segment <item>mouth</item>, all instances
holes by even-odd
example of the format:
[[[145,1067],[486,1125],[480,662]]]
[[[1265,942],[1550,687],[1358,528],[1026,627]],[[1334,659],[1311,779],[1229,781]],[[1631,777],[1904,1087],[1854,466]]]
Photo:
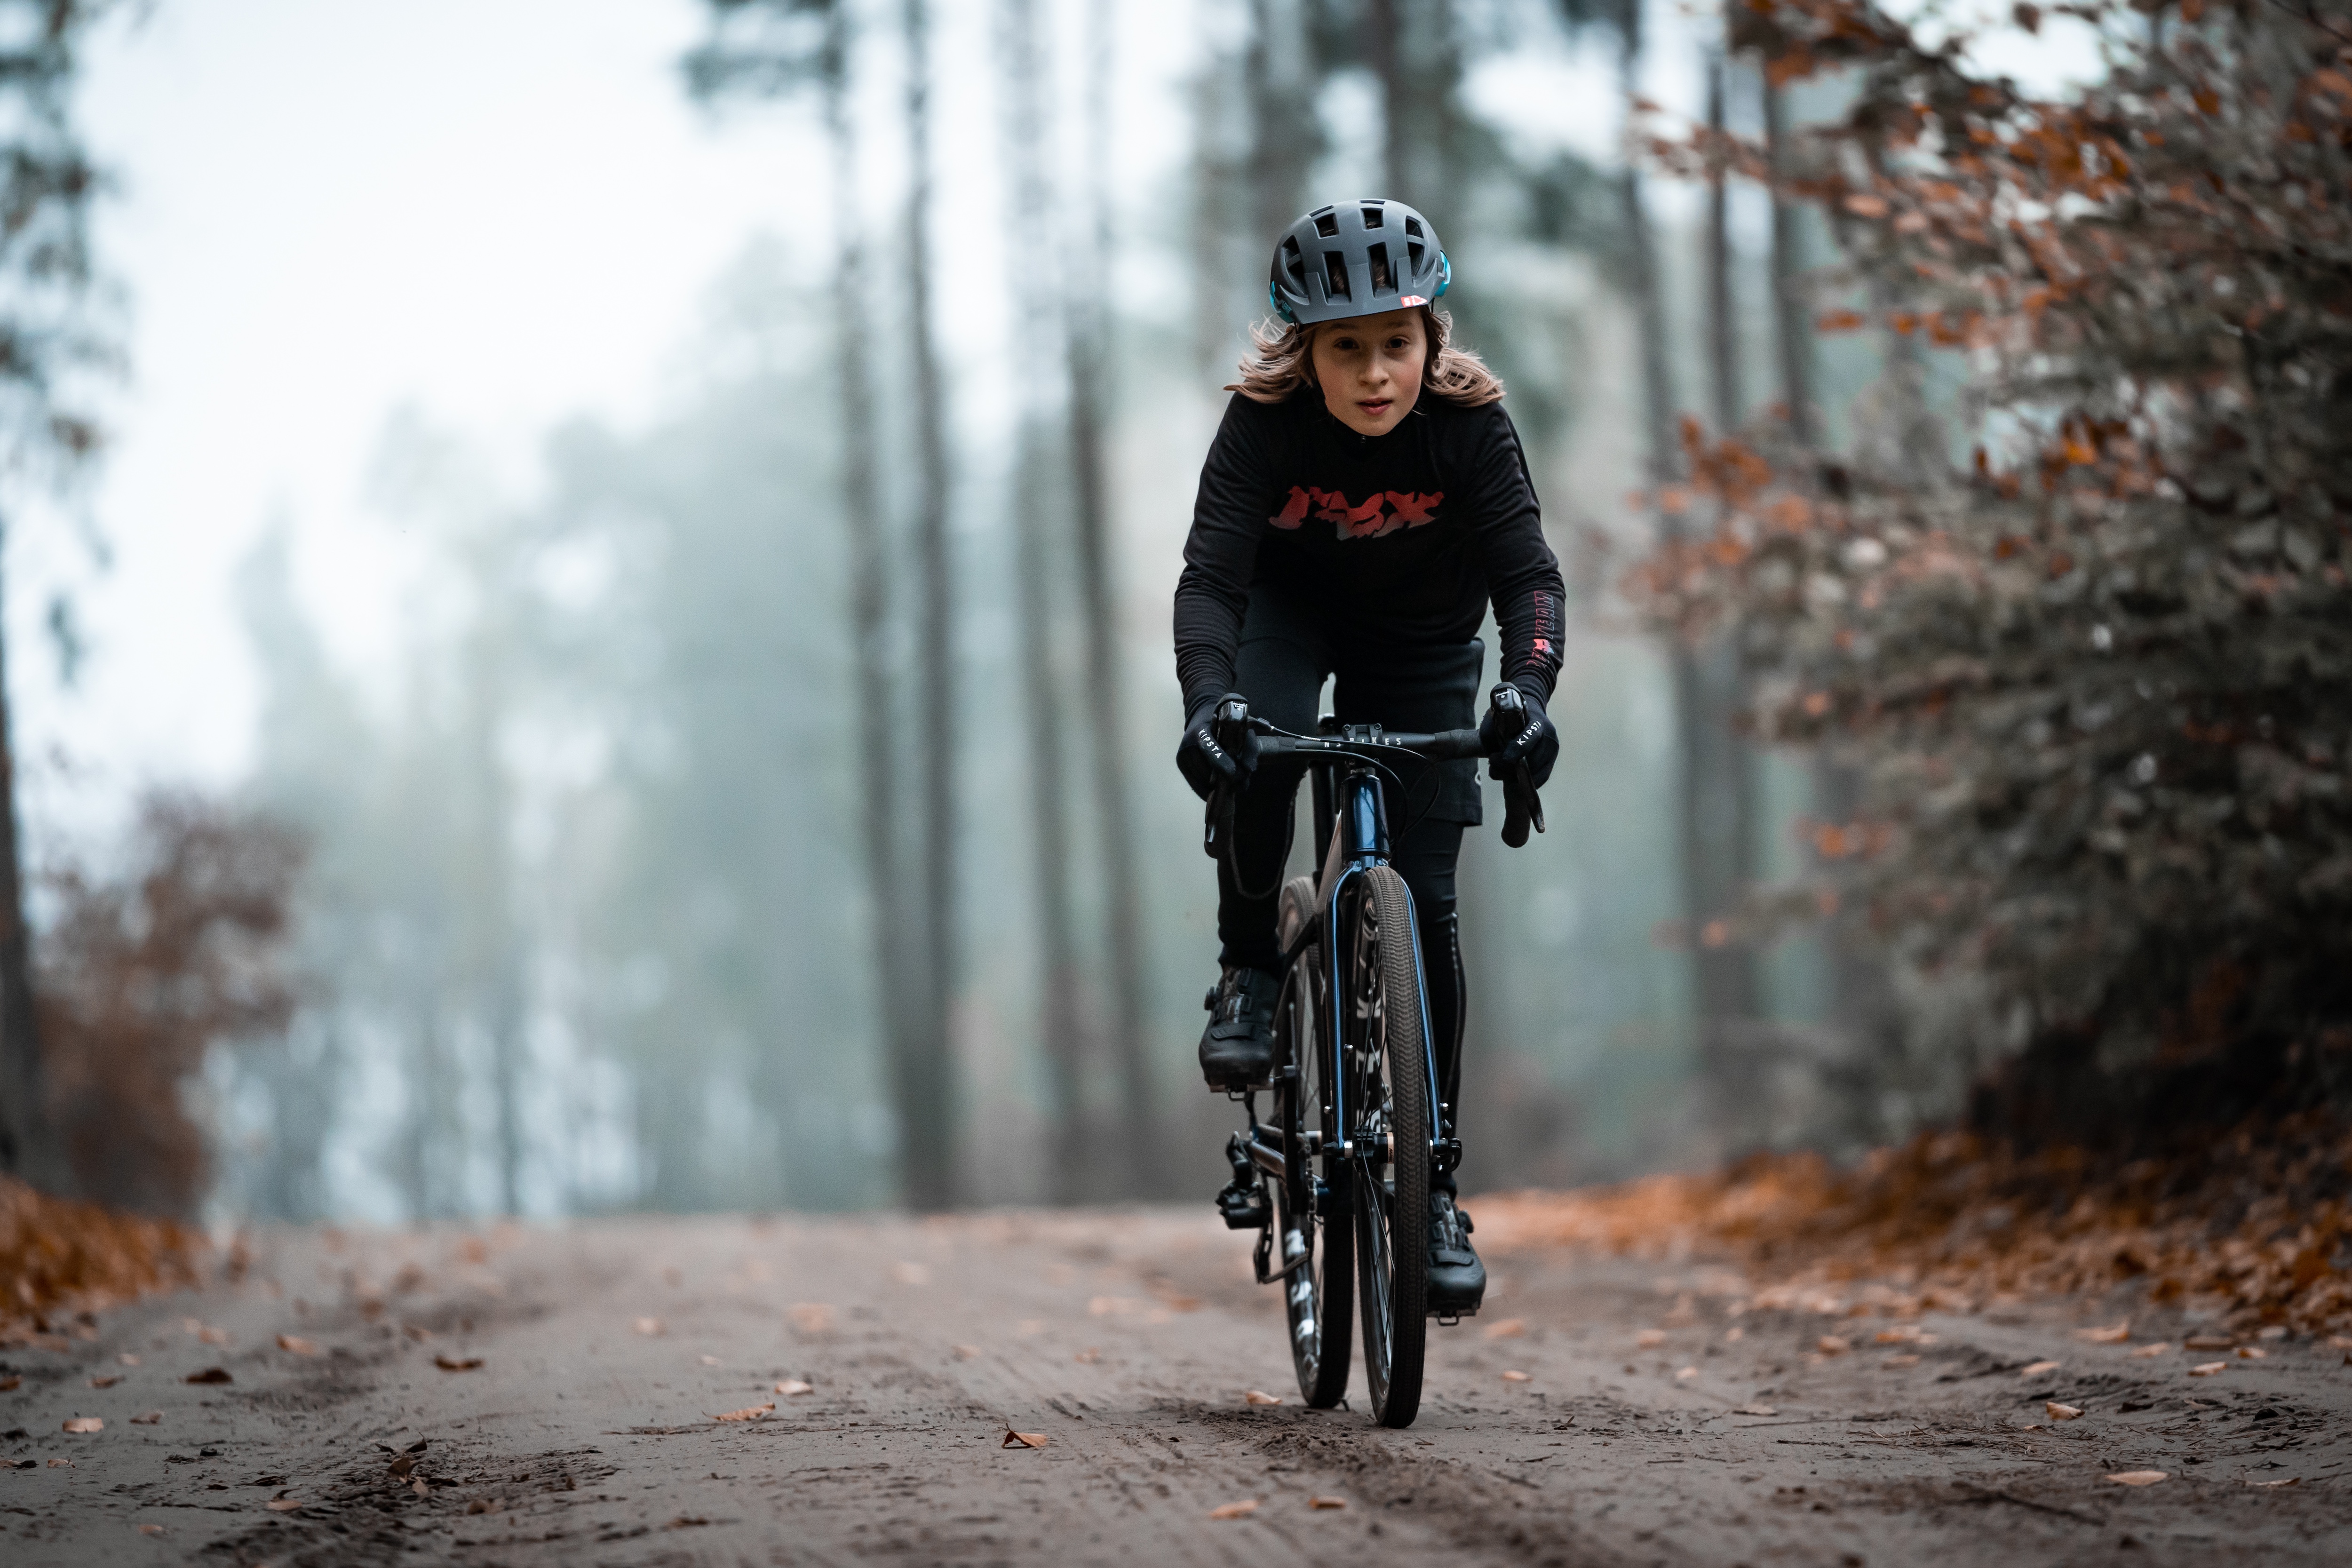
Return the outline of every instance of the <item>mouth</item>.
[[[1375,419],[1381,417],[1393,406],[1393,399],[1360,400],[1356,405],[1369,417]]]

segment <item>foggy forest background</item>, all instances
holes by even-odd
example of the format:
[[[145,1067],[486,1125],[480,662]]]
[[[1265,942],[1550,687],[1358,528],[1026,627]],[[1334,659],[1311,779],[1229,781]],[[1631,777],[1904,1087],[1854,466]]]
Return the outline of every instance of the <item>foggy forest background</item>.
[[[388,409],[365,481],[369,507],[430,560],[403,606],[396,670],[352,668],[303,593],[294,529],[266,526],[233,583],[264,693],[249,776],[230,792],[154,788],[124,835],[103,842],[31,820],[35,963],[66,999],[157,958],[175,929],[206,958],[205,1012],[158,1058],[73,1013],[97,1062],[60,1087],[108,1121],[145,1094],[141,1152],[93,1131],[98,1195],[226,1219],[937,1205],[1209,1196],[1234,1109],[1202,1091],[1192,1058],[1214,965],[1213,877],[1172,751],[1181,719],[1166,624],[1197,468],[1261,299],[1270,238],[1312,204],[1389,194],[1429,214],[1455,263],[1455,328],[1504,377],[1572,599],[1546,834],[1519,853],[1474,833],[1461,873],[1472,994],[1465,1132],[1469,1188],[1575,1184],[1782,1146],[1851,1154],[1946,1115],[2018,1031],[1964,976],[1930,977],[1823,925],[1771,927],[1741,917],[1755,892],[1796,883],[1853,807],[1852,772],[1829,754],[1740,739],[1743,677],[1721,643],[1676,641],[1626,597],[1627,574],[1690,524],[1683,415],[1721,432],[1801,407],[1820,450],[1873,462],[1965,440],[1920,423],[1960,397],[1960,354],[1881,331],[1816,332],[1819,315],[1874,298],[1822,217],[1738,173],[1560,151],[1512,130],[1510,95],[1575,88],[1612,121],[1655,79],[1678,80],[1694,121],[1762,141],[1841,114],[1851,92],[1833,74],[1772,83],[1717,16],[1625,0],[1211,0],[1193,7],[1184,119],[1142,133],[1184,143],[1180,177],[1141,187],[1113,167],[1115,0],[712,0],[675,83],[725,131],[783,118],[806,132],[772,172],[799,215],[712,278],[657,416],[631,424],[583,414],[542,432],[537,473],[519,481],[479,434],[417,405]],[[1013,355],[977,365],[941,345],[941,280],[985,254]],[[996,168],[995,226],[941,222],[935,184],[977,155]],[[69,617],[45,642],[17,616],[12,658],[71,646]],[[943,110],[940,74],[986,81]],[[1531,87],[1530,58],[1575,66]]]

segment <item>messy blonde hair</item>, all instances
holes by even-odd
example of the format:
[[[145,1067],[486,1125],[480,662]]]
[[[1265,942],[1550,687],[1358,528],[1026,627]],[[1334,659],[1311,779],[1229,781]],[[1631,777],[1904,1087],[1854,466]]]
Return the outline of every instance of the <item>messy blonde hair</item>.
[[[1268,317],[1251,327],[1254,351],[1240,363],[1241,380],[1225,388],[1262,404],[1285,402],[1301,387],[1314,384],[1311,349],[1318,329],[1339,323],[1284,323]],[[1449,345],[1450,314],[1425,305],[1419,308],[1423,322],[1427,347],[1422,382],[1423,390],[1463,406],[1476,406],[1500,400],[1506,395],[1502,382],[1475,352]]]

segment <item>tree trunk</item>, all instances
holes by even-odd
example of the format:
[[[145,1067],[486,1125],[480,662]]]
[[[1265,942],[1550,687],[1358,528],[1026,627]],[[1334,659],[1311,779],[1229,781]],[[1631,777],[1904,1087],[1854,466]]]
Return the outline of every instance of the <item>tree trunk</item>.
[[[1698,876],[1694,879],[1704,1068],[1716,1097],[1718,1126],[1738,1144],[1754,1138],[1756,1097],[1738,1027],[1760,1011],[1754,950],[1737,937],[1736,911],[1743,900],[1756,861],[1756,763],[1752,749],[1737,730],[1737,716],[1747,706],[1748,682],[1740,648],[1733,638],[1720,637],[1694,654],[1699,710],[1694,785]],[[1744,417],[1726,172],[1719,158],[1711,163],[1708,184],[1706,291],[1713,418],[1719,439],[1737,428]],[[1710,131],[1724,132],[1727,62],[1718,55],[1708,60],[1707,115]]]
[[[1691,973],[1701,1075],[1712,1095],[1722,1080],[1728,1034],[1723,1021],[1739,1009],[1738,970],[1724,962],[1727,952],[1717,936],[1722,881],[1714,784],[1720,763],[1717,720],[1701,657],[1678,637],[1667,648],[1675,713],[1676,806],[1684,914],[1692,961]],[[1643,385],[1644,428],[1653,489],[1669,486],[1681,473],[1671,362],[1654,243],[1637,172],[1630,166],[1622,176],[1621,188],[1636,310]],[[1628,28],[1620,58],[1621,86],[1630,104],[1639,71],[1638,31]],[[1671,544],[1685,537],[1685,525],[1676,510],[1660,505],[1656,519],[1662,542]]]
[[[945,1210],[957,1201],[959,1167],[952,1063],[952,1012],[957,974],[957,751],[954,705],[955,608],[949,521],[950,488],[944,386],[933,331],[930,230],[933,174],[929,127],[929,36],[928,0],[904,0],[902,17],[907,58],[905,104],[909,164],[905,235],[919,490],[914,540],[920,595],[919,724],[921,788],[921,931],[923,970],[919,1015],[894,1065],[904,1199],[919,1211]]]
[[[1016,340],[1025,346],[1016,366],[1018,434],[1013,497],[1021,663],[1027,714],[1033,868],[1043,984],[1041,1013],[1054,1124],[1049,1183],[1055,1202],[1075,1202],[1087,1192],[1091,1166],[1086,1101],[1086,1057],[1071,886],[1066,711],[1055,660],[1061,488],[1052,481],[1056,454],[1048,419],[1052,395],[1045,350],[1060,322],[1052,305],[1058,277],[1046,262],[1054,205],[1044,162],[1045,76],[1037,36],[1036,0],[1002,0],[1000,21],[1003,58],[1005,160],[1012,187],[1013,253],[1031,258],[1013,276]],[[1082,267],[1077,276],[1060,282],[1065,294],[1088,287]]]
[[[1767,152],[1775,183],[1771,195],[1770,258],[1780,388],[1793,441],[1801,449],[1811,452],[1819,440],[1809,314],[1799,279],[1801,269],[1800,209],[1784,195],[1783,184],[1793,176],[1790,150],[1785,89],[1766,76],[1763,89]]]
[[[1810,458],[1819,451],[1822,437],[1815,391],[1811,322],[1801,279],[1803,268],[1800,206],[1784,196],[1782,186],[1795,175],[1785,91],[1767,78],[1763,92],[1767,152],[1773,176],[1770,264],[1774,298],[1781,393],[1794,445]],[[1883,963],[1867,949],[1848,918],[1829,926],[1824,938],[1832,1021],[1864,1063],[1883,1062],[1900,1047],[1897,1007]],[[1825,747],[1814,759],[1812,773],[1813,813],[1822,821],[1839,825],[1851,821],[1861,808],[1861,776],[1858,769]],[[1874,1107],[1856,1109],[1854,1132],[1864,1139],[1877,1136]]]
[[[19,822],[15,788],[12,704],[8,689],[5,637],[0,637],[0,1170],[55,1194],[69,1194],[74,1184],[49,1112],[31,974],[30,943],[23,892]]]
[[[1150,1039],[1142,870],[1124,732],[1125,693],[1105,427],[1113,391],[1109,369],[1111,323],[1104,301],[1112,256],[1108,159],[1112,130],[1109,94],[1113,68],[1113,17],[1109,0],[1088,0],[1085,107],[1087,157],[1077,240],[1068,249],[1091,284],[1063,289],[1068,304],[1069,458],[1074,475],[1080,594],[1086,633],[1087,697],[1093,763],[1092,778],[1106,884],[1108,977],[1111,994],[1110,1047],[1118,1075],[1122,1184],[1130,1196],[1157,1193],[1161,1160]]]
[[[913,1001],[922,979],[920,955],[907,944],[910,902],[898,873],[897,838],[899,795],[892,741],[895,703],[888,652],[888,541],[878,482],[877,417],[871,375],[871,335],[866,303],[864,221],[858,205],[858,140],[852,101],[851,24],[846,4],[837,0],[829,7],[823,60],[824,117],[831,160],[835,246],[833,321],[841,399],[840,481],[850,572],[848,613],[856,716],[861,846],[867,886],[876,1007],[887,1060],[896,1066],[919,1057]],[[899,1106],[901,1127],[913,1127],[903,1101]]]

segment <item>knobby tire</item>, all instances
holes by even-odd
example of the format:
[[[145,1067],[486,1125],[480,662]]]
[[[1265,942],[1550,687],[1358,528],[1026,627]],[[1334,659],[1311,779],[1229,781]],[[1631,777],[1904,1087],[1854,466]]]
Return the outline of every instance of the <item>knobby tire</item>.
[[[1355,1231],[1367,1377],[1373,1415],[1383,1426],[1407,1427],[1418,1415],[1426,1346],[1431,1123],[1421,988],[1410,899],[1400,873],[1385,865],[1363,872],[1343,934],[1350,946],[1347,1025],[1352,1076],[1347,1108],[1360,1129],[1376,1121],[1390,1137],[1386,1161],[1361,1147],[1355,1160]]]

